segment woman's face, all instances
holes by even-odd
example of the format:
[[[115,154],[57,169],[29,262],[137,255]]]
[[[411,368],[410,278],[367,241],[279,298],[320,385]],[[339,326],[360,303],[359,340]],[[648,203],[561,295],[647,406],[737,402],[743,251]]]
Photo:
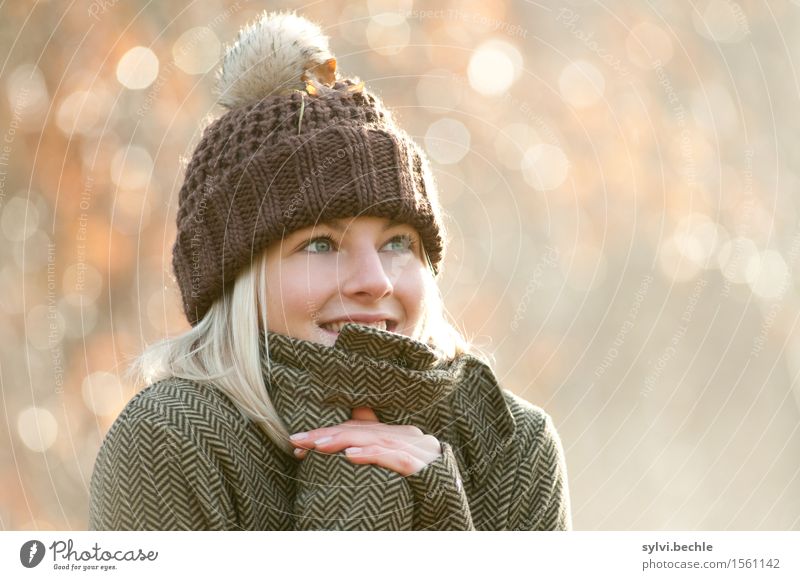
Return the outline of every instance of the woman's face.
[[[429,275],[424,264],[420,236],[412,226],[376,217],[358,217],[334,220],[297,230],[281,240],[270,245],[266,251],[267,315],[269,330],[296,338],[332,346],[343,324],[348,321],[366,324],[418,339],[422,330],[425,277]]]

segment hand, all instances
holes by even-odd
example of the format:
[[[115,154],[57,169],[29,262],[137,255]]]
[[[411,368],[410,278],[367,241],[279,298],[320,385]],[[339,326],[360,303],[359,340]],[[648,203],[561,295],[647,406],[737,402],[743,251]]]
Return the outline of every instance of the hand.
[[[335,426],[321,428],[293,435],[290,441],[295,447],[295,454],[300,460],[305,457],[309,449],[327,453],[336,453],[344,450],[347,458],[355,464],[376,464],[405,476],[415,473],[442,455],[441,445],[437,438],[432,435],[426,435],[417,427],[410,425],[389,425],[380,423],[373,410],[368,407],[359,407],[352,410],[352,419]]]

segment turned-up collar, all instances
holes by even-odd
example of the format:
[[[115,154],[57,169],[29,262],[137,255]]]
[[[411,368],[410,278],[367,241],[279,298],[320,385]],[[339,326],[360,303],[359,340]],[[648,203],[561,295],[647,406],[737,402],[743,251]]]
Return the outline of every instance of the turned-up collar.
[[[332,347],[271,332],[268,335],[269,357],[270,361],[309,373],[314,380],[315,394],[323,395],[324,403],[357,406],[369,406],[379,410],[416,412],[428,408],[449,395],[456,386],[457,378],[451,371],[452,364],[442,360],[432,348],[408,337],[349,322],[344,325]],[[265,363],[265,372],[269,378],[269,369]],[[358,376],[360,380],[354,381],[354,376]]]
[[[349,322],[341,329],[333,347],[272,332],[267,333],[267,356],[263,356],[263,371],[273,403],[291,431],[311,429],[348,420],[351,408],[363,406],[372,407],[382,422],[416,425],[426,432],[450,438],[455,451],[471,470],[470,478],[481,479],[491,464],[486,455],[495,455],[509,443],[515,432],[514,421],[492,371],[482,360],[465,353],[452,359],[443,358],[430,346],[405,336]]]

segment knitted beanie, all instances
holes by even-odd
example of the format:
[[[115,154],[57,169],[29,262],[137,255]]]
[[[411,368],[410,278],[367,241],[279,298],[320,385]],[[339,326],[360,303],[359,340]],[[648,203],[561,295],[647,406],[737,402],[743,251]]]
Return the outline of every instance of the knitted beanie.
[[[229,110],[207,127],[190,160],[179,196],[177,236],[173,249],[173,266],[188,321],[194,326],[242,270],[271,243],[298,229],[331,219],[361,216],[381,217],[411,225],[419,232],[435,275],[439,270],[444,251],[444,232],[436,189],[424,152],[395,123],[389,111],[355,78],[339,79],[326,37],[317,25],[292,13],[265,13],[258,21],[241,30],[236,43],[228,49],[219,77],[219,103]]]

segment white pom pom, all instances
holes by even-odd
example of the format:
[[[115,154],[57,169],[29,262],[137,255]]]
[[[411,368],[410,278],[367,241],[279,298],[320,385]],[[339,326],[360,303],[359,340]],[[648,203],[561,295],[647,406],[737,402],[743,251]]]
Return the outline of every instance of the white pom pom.
[[[290,93],[295,90],[304,90],[308,88],[311,93],[318,89],[333,85],[336,78],[336,61],[329,51],[328,40],[318,25],[291,12],[265,12],[260,19],[242,29],[236,42],[227,51],[218,79],[219,103],[229,109],[258,101],[269,95]]]

